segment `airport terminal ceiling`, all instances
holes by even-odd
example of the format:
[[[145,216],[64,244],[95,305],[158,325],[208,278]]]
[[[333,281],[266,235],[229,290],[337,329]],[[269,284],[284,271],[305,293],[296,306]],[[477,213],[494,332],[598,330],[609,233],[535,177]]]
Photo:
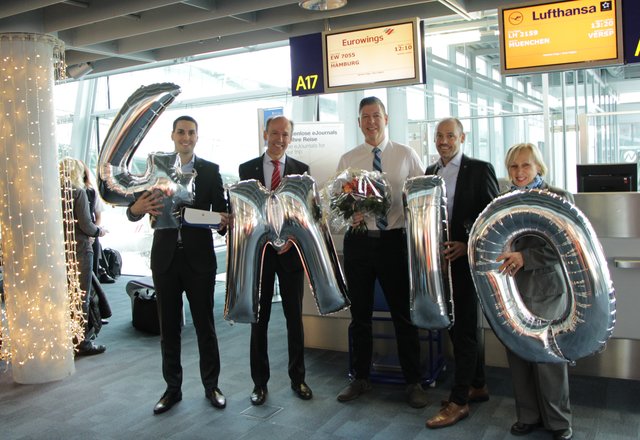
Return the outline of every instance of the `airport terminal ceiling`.
[[[89,67],[94,75],[104,75],[120,69],[142,67],[150,63],[172,60],[182,61],[198,55],[241,48],[253,48],[261,44],[287,41],[289,37],[315,33],[327,30],[413,17],[431,20],[435,18],[453,16],[462,21],[482,19],[485,10],[494,12],[503,2],[496,0],[349,0],[344,7],[332,10],[305,10],[292,0],[181,0],[1,0],[0,5],[0,32],[36,32],[56,35],[66,44],[66,61],[68,66]],[[313,3],[322,3],[330,0],[317,0]]]
[[[506,2],[498,0],[348,0],[345,6],[332,10],[308,10],[298,6],[299,1],[284,0],[54,0],[3,0],[0,4],[0,32],[32,32],[56,35],[65,42],[68,71],[71,78],[98,76],[148,67],[156,63],[184,62],[206,54],[220,55],[239,50],[256,50],[268,44],[285,44],[289,37],[348,27],[416,16],[426,21],[426,33],[461,31],[472,28],[482,30],[482,40],[473,45],[474,50],[485,51],[487,59],[498,61],[499,52],[497,36],[497,8]],[[640,90],[640,68],[633,66],[605,68],[608,81],[619,93]],[[314,8],[332,0],[313,0]]]

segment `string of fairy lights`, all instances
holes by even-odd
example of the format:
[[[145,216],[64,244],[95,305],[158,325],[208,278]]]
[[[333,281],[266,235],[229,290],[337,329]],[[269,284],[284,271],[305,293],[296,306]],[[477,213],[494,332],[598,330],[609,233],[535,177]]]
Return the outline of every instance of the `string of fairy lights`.
[[[67,358],[75,343],[82,340],[84,332],[83,294],[79,287],[74,228],[73,203],[70,180],[62,172],[62,178],[58,177],[55,136],[56,125],[53,109],[53,77],[60,80],[64,74],[64,44],[56,38],[48,35],[20,33],[0,34],[0,134],[0,217],[4,278],[4,295],[0,317],[0,359],[19,365],[25,365],[32,361]]]
[[[84,339],[84,329],[86,322],[82,307],[83,297],[87,294],[80,287],[80,276],[79,265],[76,252],[75,225],[77,221],[74,217],[73,200],[73,188],[68,168],[63,165],[61,168],[61,179],[63,214],[63,222],[65,241],[65,257],[68,289],[70,314],[70,331],[72,336],[72,340],[76,346]]]

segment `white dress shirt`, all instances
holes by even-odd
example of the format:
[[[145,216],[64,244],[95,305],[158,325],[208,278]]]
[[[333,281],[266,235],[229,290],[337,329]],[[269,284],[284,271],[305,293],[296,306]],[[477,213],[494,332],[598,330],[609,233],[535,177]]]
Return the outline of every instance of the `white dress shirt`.
[[[436,174],[442,177],[445,180],[447,203],[448,218],[451,222],[457,180],[460,168],[462,152],[458,151],[454,158],[449,161],[446,166],[443,164],[442,159],[439,159],[437,163],[437,170]]]
[[[342,156],[337,167],[338,172],[350,168],[373,171],[373,148],[378,147],[381,151],[381,166],[384,174],[391,187],[391,207],[387,216],[388,229],[404,228],[404,214],[402,200],[402,191],[405,180],[410,177],[424,175],[425,169],[415,150],[405,145],[390,141],[386,136],[380,145],[374,146],[364,143],[349,151]],[[371,216],[366,216],[366,223],[369,230],[377,230],[375,219]]]

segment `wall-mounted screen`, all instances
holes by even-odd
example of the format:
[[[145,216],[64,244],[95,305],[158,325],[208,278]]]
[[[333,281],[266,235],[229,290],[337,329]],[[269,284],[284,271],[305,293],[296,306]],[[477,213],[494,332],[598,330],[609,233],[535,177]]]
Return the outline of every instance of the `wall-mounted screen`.
[[[638,165],[634,163],[622,163],[618,164],[577,164],[578,192],[633,192],[637,191],[638,172]]]
[[[499,9],[498,19],[500,28],[501,70],[504,75],[588,68],[597,66],[623,64],[621,0],[571,0],[569,1],[540,1],[526,4],[504,6]]]
[[[419,18],[413,18],[366,26],[323,32],[323,52],[325,92],[329,93],[368,88],[387,87],[424,83],[424,62],[421,25]]]

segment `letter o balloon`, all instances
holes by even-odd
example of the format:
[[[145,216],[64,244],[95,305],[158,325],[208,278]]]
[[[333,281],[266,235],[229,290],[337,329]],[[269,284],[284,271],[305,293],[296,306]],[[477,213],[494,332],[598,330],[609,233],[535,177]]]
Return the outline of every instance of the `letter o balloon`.
[[[478,217],[470,233],[469,258],[474,283],[485,315],[496,335],[504,345],[524,359],[535,362],[572,362],[603,350],[615,327],[615,294],[604,253],[591,224],[583,213],[573,204],[562,197],[545,190],[514,191],[494,199]],[[536,235],[547,241],[556,252],[562,265],[569,294],[565,313],[556,319],[548,320],[535,315],[524,305],[513,277],[501,274],[496,258],[505,251],[510,251],[513,241],[524,235]]]

